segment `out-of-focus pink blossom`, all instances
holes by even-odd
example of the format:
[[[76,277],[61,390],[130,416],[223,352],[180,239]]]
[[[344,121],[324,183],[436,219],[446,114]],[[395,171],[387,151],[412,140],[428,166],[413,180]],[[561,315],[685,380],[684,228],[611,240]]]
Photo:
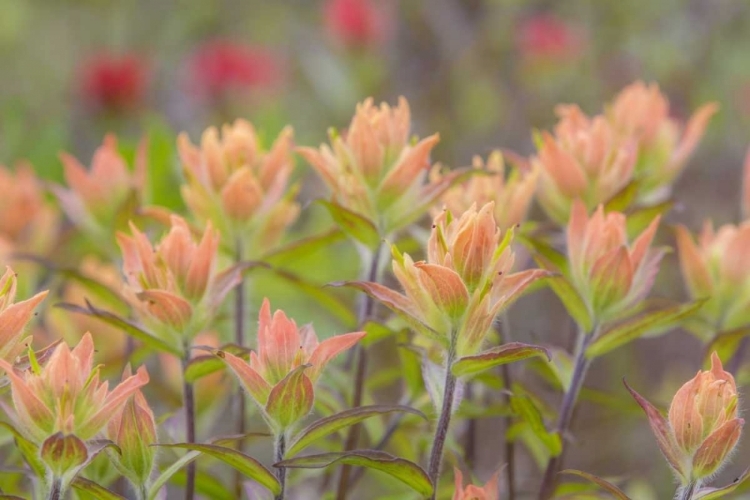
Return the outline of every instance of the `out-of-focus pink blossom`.
[[[190,60],[190,84],[195,92],[203,97],[212,98],[219,98],[228,92],[273,87],[282,80],[282,72],[278,59],[269,49],[222,40],[216,40],[205,43],[198,48]]]
[[[569,59],[577,57],[582,51],[584,42],[582,37],[573,26],[552,14],[542,13],[526,18],[519,23],[517,34],[517,45],[523,57],[538,59]]]
[[[135,54],[116,55],[107,53],[101,53],[89,59],[84,65],[80,74],[80,88],[84,98],[89,102],[98,107],[110,111],[121,111],[137,107],[143,101],[146,91],[148,76],[148,70],[146,62]]]
[[[385,21],[382,10],[378,10],[375,6],[376,2],[369,0],[328,0],[324,6],[324,17],[327,29],[332,38],[346,46],[355,47],[373,46],[383,41],[385,37]]]

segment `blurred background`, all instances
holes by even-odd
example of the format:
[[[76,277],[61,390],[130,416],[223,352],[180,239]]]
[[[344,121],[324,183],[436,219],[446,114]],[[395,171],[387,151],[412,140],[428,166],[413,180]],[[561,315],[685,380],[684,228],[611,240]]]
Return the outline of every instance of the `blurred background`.
[[[159,201],[168,205],[181,203],[174,181],[180,173],[174,150],[175,134],[186,130],[195,142],[203,129],[242,117],[251,120],[264,138],[272,139],[285,124],[293,125],[297,144],[316,145],[326,140],[328,127],[346,127],[356,103],[369,96],[394,103],[401,94],[410,101],[417,135],[442,134],[433,159],[451,166],[469,165],[472,156],[500,147],[532,155],[531,129],[552,127],[556,103],[575,102],[594,114],[624,86],[638,79],[658,82],[671,101],[671,115],[685,120],[702,102],[717,101],[721,108],[676,189],[677,207],[667,219],[697,228],[705,216],[722,223],[738,220],[741,167],[750,136],[750,4],[737,0],[528,1],[516,0],[291,0],[270,2],[261,0],[132,0],[124,3],[99,0],[0,0],[0,163],[9,165],[28,158],[43,177],[60,182],[63,170],[57,154],[65,149],[86,162],[106,132],[114,131],[127,146],[147,134],[163,161],[151,164]],[[593,389],[579,414],[569,465],[603,475],[637,477],[628,484],[634,499],[666,498],[671,494],[670,477],[643,418],[620,385],[621,376],[663,409],[676,389],[701,363],[701,344],[684,332],[673,332],[657,340],[647,339],[598,362],[591,377]],[[522,300],[509,317],[515,337],[566,346],[572,332],[560,331],[561,306],[549,295]],[[500,462],[500,420],[484,419],[476,426],[478,434],[499,437],[478,449],[476,472],[484,479]],[[682,299],[682,284],[672,255],[664,265],[656,293]],[[532,491],[539,475],[529,457],[522,459],[519,469],[519,488]],[[739,458],[720,478],[730,482],[750,461],[746,437]]]

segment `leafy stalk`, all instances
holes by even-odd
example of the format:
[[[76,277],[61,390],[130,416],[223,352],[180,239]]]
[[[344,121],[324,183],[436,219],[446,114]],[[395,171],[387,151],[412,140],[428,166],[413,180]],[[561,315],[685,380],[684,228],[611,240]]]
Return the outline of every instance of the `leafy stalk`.
[[[274,457],[276,463],[283,461],[286,450],[286,435],[282,432],[277,438],[275,444],[275,450]],[[278,467],[276,470],[277,478],[281,486],[279,494],[275,496],[275,500],[284,500],[285,496],[286,468],[284,467]]]
[[[185,379],[184,374],[190,359],[190,349],[186,342],[182,361],[183,375],[183,403],[185,412],[186,424],[186,443],[195,443],[195,410],[193,385]],[[195,485],[196,467],[195,462],[190,462],[186,469],[186,477],[185,500],[193,500],[195,493]]]

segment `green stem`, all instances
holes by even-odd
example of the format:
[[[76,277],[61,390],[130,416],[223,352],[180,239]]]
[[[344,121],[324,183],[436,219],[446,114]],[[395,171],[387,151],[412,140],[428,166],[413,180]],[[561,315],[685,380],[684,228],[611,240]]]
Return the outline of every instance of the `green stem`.
[[[186,381],[184,375],[185,371],[190,360],[190,347],[186,341],[184,356],[182,360],[183,376],[183,403],[185,412],[186,424],[186,439],[188,443],[195,443],[195,416],[194,393],[193,387],[191,383]],[[185,500],[193,500],[195,493],[195,486],[196,466],[195,462],[191,462],[186,469],[186,477]]]
[[[457,380],[452,371],[452,366],[456,357],[456,342],[457,332],[451,332],[451,338],[445,364],[445,378],[442,405],[435,433],[428,469],[428,474],[434,488],[432,500],[436,499],[439,477],[443,454],[443,449],[448,433],[453,409],[453,405]]]
[[[275,462],[281,462],[284,458],[286,447],[286,437],[284,433],[276,438],[274,458],[275,458]],[[276,472],[277,478],[281,487],[280,493],[275,498],[275,500],[284,500],[285,496],[286,471],[286,467],[279,467]]]
[[[679,487],[676,493],[676,499],[681,500],[692,500],[695,492],[700,486],[700,481],[691,481],[688,485]]]
[[[564,440],[570,426],[575,406],[591,362],[585,355],[586,350],[592,339],[596,337],[598,330],[596,327],[593,332],[589,334],[579,331],[574,357],[574,367],[570,385],[563,398],[556,428],[563,442],[563,449],[559,455],[549,459],[540,489],[539,500],[549,500],[553,496],[557,481],[557,475],[561,468],[565,451]]]
[[[245,346],[245,283],[244,279],[235,287],[235,343],[239,346]],[[245,391],[240,386],[235,397],[236,404],[238,405],[237,410],[236,432],[239,436],[243,436],[246,432],[246,406]],[[235,471],[234,476],[234,491],[237,498],[242,498],[242,485],[244,477],[239,471]],[[242,241],[238,238],[236,243],[235,264],[241,263],[244,258]],[[238,451],[242,452],[244,449],[244,440],[240,439],[237,444]]]
[[[48,497],[48,500],[62,500],[63,496],[62,479],[57,477],[53,478]]]

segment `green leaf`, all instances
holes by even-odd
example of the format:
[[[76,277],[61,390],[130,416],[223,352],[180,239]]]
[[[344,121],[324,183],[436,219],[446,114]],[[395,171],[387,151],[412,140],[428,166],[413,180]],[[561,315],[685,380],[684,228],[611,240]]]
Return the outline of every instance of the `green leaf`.
[[[213,355],[204,355],[193,358],[185,367],[184,376],[186,382],[193,383],[199,379],[224,369],[225,365],[221,359]],[[235,344],[227,344],[220,347],[219,350],[241,357],[247,358],[248,350]]]
[[[425,471],[418,465],[410,461],[396,457],[384,452],[375,450],[356,450],[348,452],[326,453],[293,458],[276,463],[273,467],[298,468],[324,468],[334,464],[350,465],[374,469],[385,473],[407,485],[425,497],[431,496],[433,492],[433,486]]]
[[[154,481],[149,489],[148,496],[148,500],[154,500],[157,496],[160,490],[170,479],[175,474],[181,469],[196,459],[200,456],[200,452],[196,451],[191,451],[177,460],[159,474],[159,475]]]
[[[710,342],[705,350],[705,357],[704,364],[710,360],[710,356],[712,352],[716,351],[720,358],[725,361],[730,359],[735,353],[741,340],[750,334],[750,326],[746,326],[723,332],[719,332]]]
[[[535,259],[542,258],[545,263],[541,266],[552,271],[558,271],[566,275],[568,271],[568,264],[566,255],[554,248],[545,241],[539,238],[519,234],[516,238],[525,246],[535,254]]]
[[[568,279],[561,275],[544,278],[550,287],[562,302],[567,311],[583,331],[590,331],[592,327],[592,320],[587,305],[575,289]]]
[[[694,500],[714,500],[722,498],[726,495],[733,492],[743,483],[749,479],[750,479],[750,467],[743,472],[741,476],[737,478],[729,485],[719,488],[704,487],[697,491],[694,496]]]
[[[10,431],[14,437],[17,448],[25,460],[34,472],[42,481],[46,481],[46,468],[43,462],[39,456],[39,448],[33,443],[29,441],[13,426],[6,422],[0,422],[0,426]]]
[[[666,213],[673,207],[674,202],[670,200],[648,207],[640,208],[633,211],[628,214],[626,223],[628,236],[630,239],[634,238],[645,230],[647,226],[651,223],[656,216]]]
[[[285,457],[292,457],[316,441],[342,429],[358,423],[375,416],[388,414],[395,412],[410,413],[421,417],[426,420],[428,419],[422,412],[406,406],[396,405],[375,405],[371,406],[365,406],[346,410],[329,417],[323,418],[313,423],[298,433],[290,443],[286,453]]]
[[[631,204],[634,201],[640,187],[639,182],[637,181],[631,181],[611,198],[610,200],[605,203],[604,208],[606,212],[624,212]]]
[[[276,478],[272,473],[256,460],[241,452],[230,448],[208,444],[186,443],[179,443],[177,444],[159,444],[160,447],[185,449],[202,453],[213,457],[232,467],[247,477],[252,479],[265,487],[275,495],[279,494],[281,490],[281,486]]]
[[[128,320],[108,311],[96,308],[92,303],[86,300],[86,306],[81,306],[69,303],[61,303],[55,304],[55,306],[69,311],[97,318],[111,325],[121,329],[130,336],[142,342],[146,345],[158,351],[167,352],[178,356],[182,355],[180,349],[167,343],[151,334],[143,330],[138,326]]]
[[[314,402],[314,392],[312,380],[303,372],[312,365],[306,364],[299,366],[287,375],[271,389],[265,408],[266,413],[274,423],[279,425],[281,430],[287,429],[310,413]]]
[[[562,474],[576,475],[596,484],[608,492],[618,500],[631,500],[623,491],[609,482],[596,476],[579,470],[568,469],[560,472]]]
[[[526,424],[535,437],[543,444],[550,456],[558,456],[562,450],[562,444],[560,436],[557,432],[549,432],[546,428],[541,413],[529,396],[524,394],[513,394],[510,399],[512,411],[522,422]]]
[[[340,229],[335,228],[321,234],[315,235],[292,242],[262,257],[262,260],[272,266],[282,266],[286,264],[294,262],[299,259],[317,251],[324,249],[344,239],[346,236]]]
[[[340,299],[329,290],[318,284],[311,283],[303,279],[295,274],[285,270],[275,268],[270,271],[277,277],[298,289],[311,299],[323,307],[337,318],[341,323],[347,327],[352,328],[356,327],[357,321],[356,314],[352,312],[351,306]]]
[[[670,307],[643,315],[618,325],[599,336],[586,350],[586,357],[590,359],[603,355],[646,334],[656,334],[664,331],[676,325],[683,319],[691,315],[707,301],[703,299]]]
[[[366,218],[334,202],[323,200],[318,201],[327,208],[331,216],[337,225],[347,234],[371,249],[375,249],[380,245],[382,238],[373,222]]]
[[[125,498],[94,482],[80,476],[75,478],[72,484],[73,487],[77,492],[85,494],[90,498],[97,500],[125,500]]]
[[[236,500],[236,496],[231,492],[220,478],[210,472],[206,472],[196,471],[195,482],[195,489],[196,493],[212,500]],[[183,469],[175,474],[172,479],[172,483],[178,486],[185,486],[187,481],[187,472]]]
[[[455,376],[460,377],[478,374],[493,367],[533,357],[545,357],[551,361],[550,352],[544,347],[516,342],[512,342],[482,352],[476,355],[462,357],[455,361],[452,367],[452,371]]]

